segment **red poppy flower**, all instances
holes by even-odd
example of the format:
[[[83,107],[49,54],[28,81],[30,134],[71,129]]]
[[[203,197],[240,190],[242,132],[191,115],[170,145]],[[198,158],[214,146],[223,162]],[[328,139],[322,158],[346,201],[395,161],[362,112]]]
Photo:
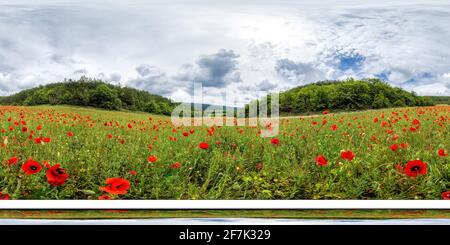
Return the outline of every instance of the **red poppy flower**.
[[[129,174],[134,175],[138,174],[137,173],[136,171],[129,171]]]
[[[18,163],[18,158],[14,156],[15,157],[11,157],[8,161],[8,164],[9,166],[14,165]]]
[[[4,193],[0,192],[0,200],[10,200],[11,199],[9,194],[8,193]]]
[[[409,162],[408,162],[404,169],[405,174],[408,176],[413,177],[417,177],[417,176],[426,174],[427,170],[427,164],[420,160],[413,160]]]
[[[255,168],[256,166],[256,170],[260,171],[261,170],[262,170],[264,166],[263,163],[260,163],[256,164]]]
[[[392,144],[390,147],[391,150],[393,151],[397,151],[399,146],[396,144]]]
[[[187,132],[183,132],[183,136],[187,137],[188,135],[189,137],[189,133]]]
[[[152,162],[152,163],[157,161],[157,157],[156,157],[152,155],[153,156],[149,156],[147,160],[149,161],[147,162]]]
[[[41,171],[42,170],[42,166],[37,162],[32,159],[30,159],[22,165],[22,170],[24,170],[27,175],[35,174]]]
[[[408,148],[409,146],[407,143],[403,142],[400,144],[400,146],[403,150],[404,149]]]
[[[192,134],[195,132],[194,128],[193,130],[192,128],[189,132]]]
[[[60,167],[60,164],[55,164],[57,165],[52,166],[47,170],[46,175],[48,183],[53,186],[59,186],[65,183],[69,176],[64,169]]]
[[[445,191],[447,192],[443,192],[441,195],[442,199],[446,200],[450,200],[450,191]]]
[[[206,142],[202,142],[199,144],[199,148],[204,149],[208,149],[209,147],[209,146]]]
[[[69,137],[73,137],[74,135],[74,133],[70,131],[67,133],[68,138]]]
[[[329,114],[329,110],[325,110],[321,113],[325,115]]]
[[[34,140],[36,144],[40,144],[42,141],[43,140],[39,137],[37,138],[34,139]]]
[[[395,167],[394,168],[402,172],[404,171],[403,166],[401,164],[397,164],[393,166]]]
[[[270,143],[273,145],[279,145],[280,143],[279,139],[278,138],[275,138],[271,139]]]
[[[28,128],[26,127],[22,127],[22,132],[27,132],[28,130]]]
[[[325,157],[326,156],[320,155],[318,156],[317,156],[315,160],[316,160],[316,164],[320,166],[324,166],[327,165],[328,161]]]
[[[349,151],[342,151],[341,154],[341,158],[348,161],[352,161],[354,159],[355,155],[352,151],[348,150]]]
[[[107,185],[108,186],[100,187],[99,190],[107,192],[111,194],[126,194],[128,189],[130,188],[130,183],[128,180],[121,178],[109,178],[105,181]]]
[[[438,151],[438,155],[442,157],[447,156],[449,155],[445,153],[445,149],[441,148],[443,149],[439,149]]]
[[[334,123],[331,127],[331,128],[333,131],[337,130],[338,126],[335,124]]]
[[[112,198],[107,194],[105,194],[100,196],[99,195],[98,200],[111,200]]]
[[[42,139],[44,141],[42,142],[49,143],[51,142],[51,138],[46,137]]]
[[[170,165],[171,170],[172,169],[177,169],[181,167],[181,163],[177,162],[173,163]]]

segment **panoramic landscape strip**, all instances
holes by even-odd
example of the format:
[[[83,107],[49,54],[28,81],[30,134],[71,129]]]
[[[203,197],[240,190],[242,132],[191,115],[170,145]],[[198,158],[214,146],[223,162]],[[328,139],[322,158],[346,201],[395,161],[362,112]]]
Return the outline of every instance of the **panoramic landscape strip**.
[[[450,198],[449,129],[450,105],[436,104],[432,98],[418,96],[377,80],[351,80],[324,82],[297,88],[280,94],[280,113],[287,112],[290,116],[279,116],[279,132],[273,137],[261,137],[262,130],[273,130],[273,124],[253,125],[214,126],[175,126],[168,115],[170,110],[178,103],[142,91],[111,85],[95,80],[68,81],[27,90],[0,99],[4,106],[0,107],[1,152],[0,185],[1,199],[25,200],[109,200],[120,199],[143,200],[329,200],[444,200]],[[215,120],[222,119],[224,115],[213,115]],[[298,115],[308,112],[314,116]],[[247,114],[246,107],[234,111],[243,110]]]

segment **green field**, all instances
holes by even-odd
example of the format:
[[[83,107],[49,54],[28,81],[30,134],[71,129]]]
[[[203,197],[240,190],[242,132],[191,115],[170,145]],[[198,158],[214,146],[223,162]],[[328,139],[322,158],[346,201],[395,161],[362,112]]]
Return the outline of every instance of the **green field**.
[[[149,199],[236,199],[240,200],[265,199],[430,199],[438,200],[450,198],[449,124],[450,118],[450,106],[400,108],[336,114],[332,111],[316,117],[281,119],[280,132],[275,138],[263,138],[259,136],[260,128],[247,126],[237,127],[173,127],[169,117],[140,113],[117,112],[75,107],[53,106],[19,107],[4,106],[0,108],[0,127],[2,139],[0,178],[0,196],[5,199]]]
[[[75,210],[0,210],[0,221],[2,218],[15,219],[145,219],[168,218],[269,218],[292,219],[422,219],[427,218],[446,219],[450,219],[450,210],[188,210],[93,210],[79,211]]]

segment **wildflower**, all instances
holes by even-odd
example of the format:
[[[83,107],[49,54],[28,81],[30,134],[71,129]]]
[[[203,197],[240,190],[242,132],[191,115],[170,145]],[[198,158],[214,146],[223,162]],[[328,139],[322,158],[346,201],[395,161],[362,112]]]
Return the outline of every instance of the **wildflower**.
[[[55,164],[57,165],[52,166],[48,169],[46,173],[47,181],[50,185],[55,186],[59,186],[65,183],[69,176],[64,169],[60,167],[60,164]]]
[[[279,139],[278,138],[275,138],[271,139],[270,143],[273,145],[279,145],[280,143]]]
[[[445,149],[442,148],[438,150],[438,155],[442,157],[447,156],[449,155],[445,153]]]
[[[105,194],[100,196],[99,195],[98,200],[111,200],[112,198],[107,194]]]
[[[264,166],[263,163],[259,163],[257,164],[256,164],[255,168],[257,168],[255,169],[259,171],[262,170]]]
[[[9,194],[8,193],[4,193],[0,192],[0,200],[10,200],[11,199]]]
[[[8,161],[8,164],[9,166],[14,165],[18,163],[18,158],[14,156],[15,157],[11,157]]]
[[[206,142],[202,142],[199,144],[199,148],[204,149],[208,149],[209,147],[209,146]]]
[[[445,191],[447,192],[443,192],[441,195],[442,199],[446,200],[450,200],[450,191]]]
[[[354,159],[355,155],[352,151],[348,150],[349,151],[342,151],[341,154],[341,158],[348,161],[352,161]]]
[[[109,178],[105,181],[107,185],[108,186],[100,187],[99,190],[107,192],[111,194],[126,194],[128,189],[130,188],[130,183],[128,180],[121,178]]]
[[[24,170],[27,175],[35,174],[41,171],[42,170],[42,166],[37,162],[32,159],[30,159],[22,165],[22,170]]]
[[[172,169],[177,169],[181,167],[181,163],[177,162],[173,163],[170,165],[171,170]]]
[[[326,156],[320,155],[318,155],[315,160],[316,160],[316,164],[320,166],[324,166],[328,164],[328,160],[324,157]]]
[[[393,151],[397,151],[399,146],[396,144],[392,144],[390,147],[391,150]]]
[[[413,160],[408,162],[404,169],[405,174],[410,177],[415,177],[426,174],[427,172],[427,164],[424,162],[420,160]]]
[[[157,161],[157,157],[152,155],[153,156],[149,156],[147,160],[149,160],[147,161],[152,163]]]

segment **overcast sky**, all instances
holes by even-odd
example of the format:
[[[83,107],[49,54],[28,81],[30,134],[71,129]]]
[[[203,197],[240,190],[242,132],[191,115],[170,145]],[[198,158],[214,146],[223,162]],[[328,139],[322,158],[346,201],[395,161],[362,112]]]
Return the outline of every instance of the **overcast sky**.
[[[173,1],[168,0],[152,1],[136,0],[120,1],[80,0],[76,1],[24,0],[0,0],[0,95],[10,94],[36,85],[60,81],[66,78],[78,78],[83,75],[103,79],[115,84],[126,85],[169,97],[177,101],[191,101],[192,81],[202,82],[205,90],[205,103],[223,104],[225,90],[233,92],[241,104],[261,95],[259,91],[271,91],[282,90],[324,79],[379,77],[396,86],[425,95],[450,95],[450,1],[427,0],[415,1],[360,1],[356,0],[336,1],[315,0],[303,1],[286,0],[282,1],[273,0]]]

